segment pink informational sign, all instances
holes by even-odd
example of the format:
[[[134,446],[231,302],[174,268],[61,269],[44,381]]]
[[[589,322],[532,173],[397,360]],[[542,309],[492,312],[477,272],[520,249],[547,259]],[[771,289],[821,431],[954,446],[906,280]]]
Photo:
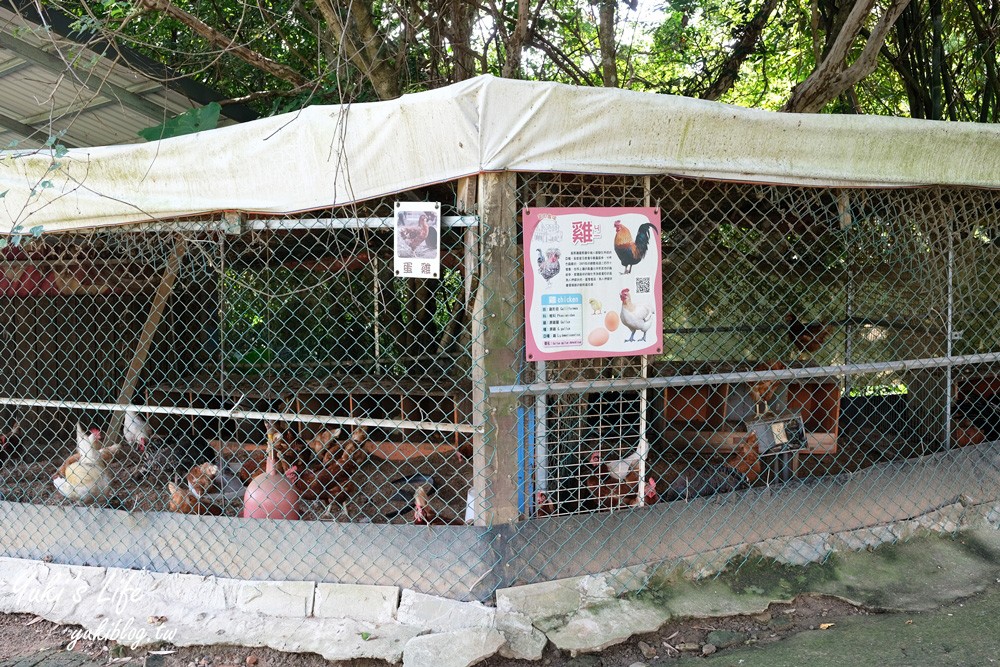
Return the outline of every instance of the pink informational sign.
[[[523,210],[525,310],[527,360],[532,361],[660,354],[663,350],[662,315],[662,282],[659,208],[536,208]]]

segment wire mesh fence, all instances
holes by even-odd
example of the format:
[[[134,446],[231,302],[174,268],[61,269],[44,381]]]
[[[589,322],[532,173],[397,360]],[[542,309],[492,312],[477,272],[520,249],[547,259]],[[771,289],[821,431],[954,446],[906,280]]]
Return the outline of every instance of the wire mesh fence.
[[[855,529],[917,516],[970,489],[970,454],[999,440],[997,341],[997,192],[964,189],[856,190],[724,183],[670,178],[509,174],[494,181],[504,203],[479,217],[459,214],[456,187],[410,194],[413,201],[442,201],[432,218],[403,215],[389,200],[284,218],[233,215],[7,239],[0,283],[4,354],[0,359],[1,496],[9,503],[66,508],[65,516],[5,512],[6,555],[210,572],[223,575],[395,584],[457,596],[487,597],[497,587],[680,559],[778,537]],[[658,254],[662,273],[662,354],[532,362],[525,353],[525,274],[535,271],[558,294],[572,253],[520,260],[519,210],[531,207],[653,207],[661,216],[647,251]],[[589,304],[587,316],[600,319],[611,336],[637,335],[624,294],[620,302]],[[105,509],[143,518],[154,535],[136,551],[125,545],[135,534],[116,530]],[[615,266],[614,280],[644,296],[642,264]],[[431,257],[441,261],[431,278],[401,276]],[[599,242],[611,258],[625,240],[610,226]],[[979,494],[997,491],[979,468]]]

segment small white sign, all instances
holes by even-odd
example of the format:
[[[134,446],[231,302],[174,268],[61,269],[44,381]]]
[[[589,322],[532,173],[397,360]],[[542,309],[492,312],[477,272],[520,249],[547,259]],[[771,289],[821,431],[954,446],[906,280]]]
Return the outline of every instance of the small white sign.
[[[440,277],[440,202],[396,202],[395,206],[394,239],[394,272],[397,277],[436,279]]]

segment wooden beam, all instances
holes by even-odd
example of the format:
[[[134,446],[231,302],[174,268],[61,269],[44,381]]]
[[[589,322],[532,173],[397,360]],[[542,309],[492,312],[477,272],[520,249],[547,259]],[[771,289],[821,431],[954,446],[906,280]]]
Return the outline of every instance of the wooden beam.
[[[479,197],[481,216],[481,252],[479,260],[481,276],[476,293],[472,318],[473,396],[474,423],[478,427],[474,436],[473,485],[476,497],[476,524],[486,526],[515,522],[519,518],[517,479],[518,446],[517,427],[519,396],[512,394],[490,394],[487,387],[507,384],[515,379],[522,348],[518,334],[523,320],[521,251],[516,242],[518,225],[516,201],[516,175],[512,173],[482,174],[479,179]]]
[[[140,375],[147,358],[178,274],[181,262],[187,250],[187,241],[182,235],[176,235],[174,241],[174,252],[168,259],[150,307],[147,319],[140,334],[137,346],[127,372],[117,400],[117,404],[128,404],[132,401]],[[111,424],[106,435],[106,446],[111,446],[118,442],[122,435],[124,412],[115,411],[112,417]]]

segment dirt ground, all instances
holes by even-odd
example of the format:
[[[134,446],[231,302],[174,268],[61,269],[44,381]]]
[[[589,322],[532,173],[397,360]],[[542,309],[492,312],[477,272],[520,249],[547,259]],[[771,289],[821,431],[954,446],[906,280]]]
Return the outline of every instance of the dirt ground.
[[[636,662],[655,663],[669,662],[683,655],[700,655],[705,649],[709,633],[715,631],[729,631],[741,634],[732,638],[739,646],[775,642],[798,632],[815,629],[844,617],[875,613],[834,598],[802,595],[789,604],[772,604],[767,611],[757,615],[674,621],[667,623],[658,632],[632,638],[583,661],[557,650],[550,643],[541,662],[513,661],[496,656],[482,663],[483,667],[572,667],[583,664],[593,667],[628,667]],[[268,649],[225,646],[176,648],[165,644],[152,651],[147,649],[133,650],[108,641],[89,641],[82,638],[73,643],[74,633],[80,633],[79,626],[60,626],[29,615],[0,615],[0,661],[46,649],[65,648],[72,644],[72,650],[85,653],[99,663],[159,667],[383,667],[388,663],[372,660],[328,661],[315,654],[291,654]],[[716,647],[716,651],[724,652],[726,647]]]

